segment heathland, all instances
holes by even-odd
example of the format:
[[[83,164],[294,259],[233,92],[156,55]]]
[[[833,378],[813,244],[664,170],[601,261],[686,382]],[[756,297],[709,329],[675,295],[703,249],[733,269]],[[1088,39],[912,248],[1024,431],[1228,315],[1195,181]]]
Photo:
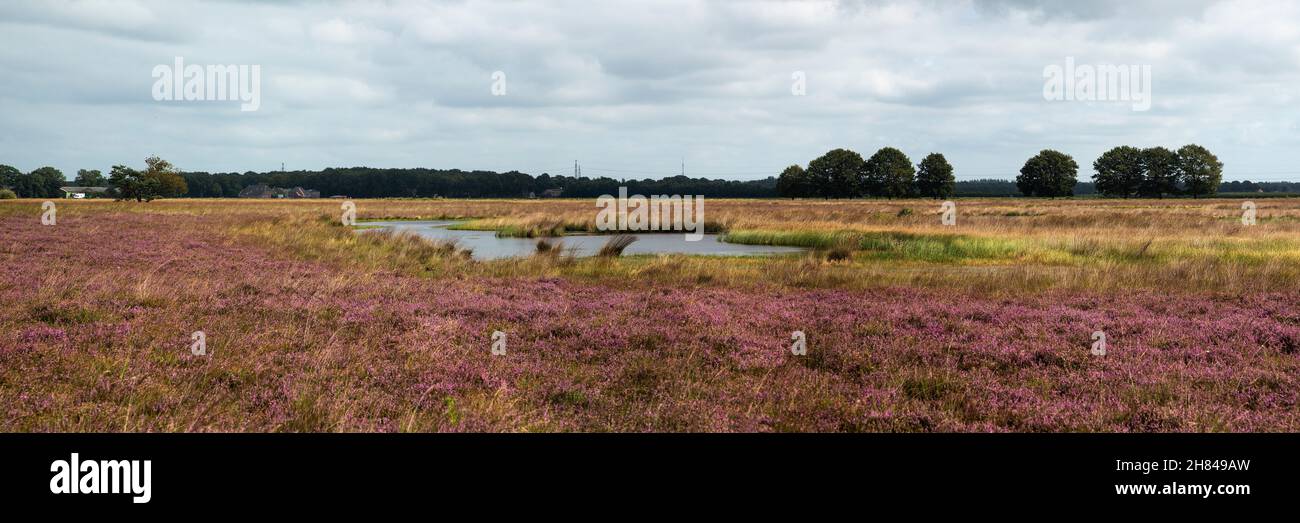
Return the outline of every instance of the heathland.
[[[807,254],[744,258],[660,256],[574,258],[548,251],[514,260],[476,261],[454,246],[392,234],[360,234],[340,223],[340,201],[157,200],[152,202],[58,201],[56,224],[43,225],[41,200],[1,200],[0,402],[7,431],[1300,431],[1300,199],[1258,199],[1253,224],[1243,224],[1242,200],[957,199],[956,225],[941,225],[939,202],[916,200],[707,200],[705,227],[732,242],[808,246]],[[594,228],[594,200],[395,200],[356,200],[358,219],[466,219],[466,226],[537,238]],[[791,355],[792,332],[806,334],[807,354]],[[494,331],[506,333],[505,355],[492,354]],[[205,355],[191,353],[198,331],[204,333]],[[1098,331],[1106,335],[1106,355],[1095,356]]]

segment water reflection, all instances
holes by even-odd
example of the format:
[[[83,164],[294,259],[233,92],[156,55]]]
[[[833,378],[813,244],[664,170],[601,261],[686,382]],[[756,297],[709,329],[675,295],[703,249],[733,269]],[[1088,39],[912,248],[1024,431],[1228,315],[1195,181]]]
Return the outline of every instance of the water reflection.
[[[537,239],[521,238],[498,238],[493,231],[473,231],[447,229],[457,221],[369,221],[358,225],[379,226],[383,229],[363,229],[359,232],[389,229],[418,234],[426,238],[442,240],[456,239],[462,247],[472,249],[474,259],[485,260],[532,255],[536,250]],[[693,242],[685,240],[685,233],[647,233],[634,235],[638,239],[623,251],[624,255],[657,254],[676,254],[738,256],[797,253],[805,250],[797,247],[733,244],[719,241],[717,234],[705,234],[702,239]],[[609,240],[610,235],[588,235],[582,234],[548,239],[553,242],[562,241],[566,254],[571,253],[577,256],[592,256]]]

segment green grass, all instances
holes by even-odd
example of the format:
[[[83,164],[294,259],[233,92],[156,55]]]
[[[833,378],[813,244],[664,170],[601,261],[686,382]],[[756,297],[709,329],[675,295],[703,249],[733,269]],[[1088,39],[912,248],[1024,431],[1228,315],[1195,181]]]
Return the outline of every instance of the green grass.
[[[523,223],[519,224],[503,223],[499,220],[476,219],[467,221],[449,226],[448,229],[457,230],[495,231],[497,237],[510,238],[539,238],[563,236],[566,232],[589,232],[583,227],[573,224],[557,222],[545,223]]]
[[[761,230],[738,230],[725,233],[719,240],[735,244],[803,247],[815,249],[827,249],[853,244],[855,233],[847,231],[805,231],[801,230],[791,231]]]
[[[722,241],[741,244],[794,246],[818,249],[853,248],[867,253],[867,257],[872,259],[947,262],[966,260],[1006,260],[1015,259],[1028,253],[1031,247],[1024,240],[960,235],[923,234],[892,231],[858,232],[850,231],[792,231],[743,230],[727,232]]]

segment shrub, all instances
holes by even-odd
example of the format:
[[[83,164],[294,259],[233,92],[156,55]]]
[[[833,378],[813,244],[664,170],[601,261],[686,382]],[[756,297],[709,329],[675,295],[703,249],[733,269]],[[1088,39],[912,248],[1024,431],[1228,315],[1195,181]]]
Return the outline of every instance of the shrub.
[[[829,250],[826,255],[826,260],[832,262],[850,260],[853,252],[848,248],[844,247],[836,247]]]
[[[543,238],[538,240],[536,244],[536,250],[535,255],[543,257],[556,257],[563,253],[564,249],[564,245],[562,241],[558,240],[554,240],[554,241]]]

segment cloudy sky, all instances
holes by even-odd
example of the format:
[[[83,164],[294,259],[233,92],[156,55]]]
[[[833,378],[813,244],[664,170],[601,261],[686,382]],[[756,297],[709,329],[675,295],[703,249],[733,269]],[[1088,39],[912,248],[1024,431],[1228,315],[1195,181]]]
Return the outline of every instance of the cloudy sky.
[[[1013,177],[1028,156],[1050,147],[1075,155],[1085,178],[1096,155],[1113,145],[1206,145],[1226,163],[1225,179],[1300,180],[1300,1],[1105,0],[1096,2],[1057,0],[790,2],[670,0],[644,1],[275,2],[164,0],[6,1],[0,4],[0,162],[25,170],[52,164],[71,176],[79,168],[101,169],[158,154],[189,171],[316,169],[333,166],[424,167],[571,173],[574,159],[583,162],[583,175],[640,178],[677,174],[684,159],[687,175],[734,179],[759,179],[840,146],[868,154],[885,145],[896,146],[917,160],[930,151],[945,152],[960,179]],[[1152,108],[1134,112],[1132,102],[1045,101],[1044,68],[1069,59],[1078,64],[1150,65]],[[241,112],[238,101],[155,101],[153,69],[178,57],[192,65],[260,65],[260,109]],[[493,95],[495,71],[504,73],[505,96]],[[792,93],[799,72],[805,77],[805,95]]]

